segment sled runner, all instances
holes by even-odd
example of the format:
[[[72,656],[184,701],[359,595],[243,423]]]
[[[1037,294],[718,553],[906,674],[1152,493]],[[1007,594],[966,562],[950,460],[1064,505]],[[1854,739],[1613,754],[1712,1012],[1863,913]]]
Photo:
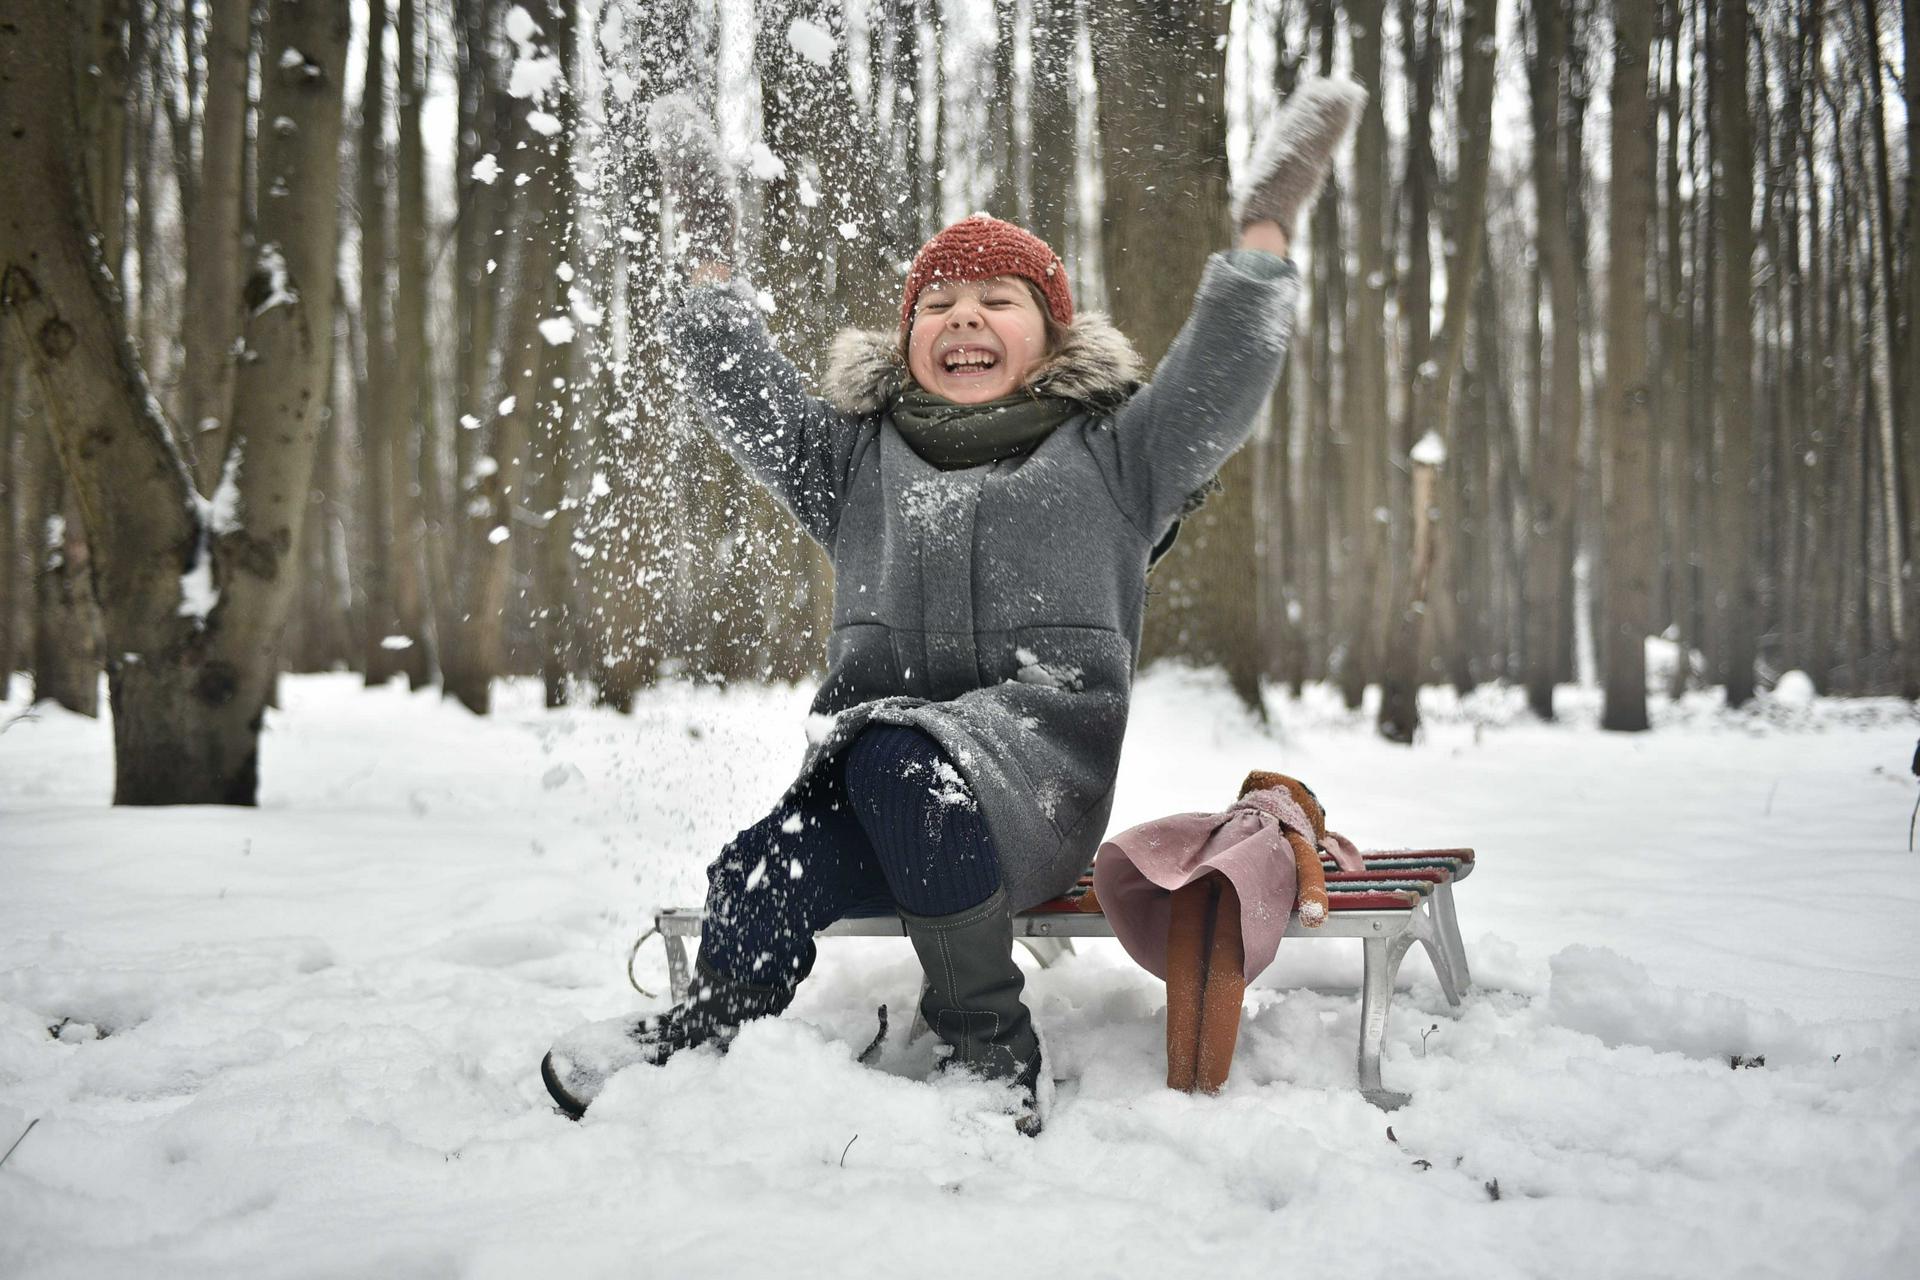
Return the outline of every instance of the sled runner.
[[[1396,975],[1402,959],[1416,941],[1425,948],[1449,1004],[1458,1007],[1471,982],[1451,887],[1472,872],[1475,857],[1471,848],[1364,852],[1363,872],[1343,872],[1326,860],[1329,918],[1319,928],[1307,929],[1295,914],[1285,936],[1290,939],[1358,938],[1363,941],[1364,962],[1357,1078],[1363,1096],[1376,1105],[1389,1110],[1408,1102],[1410,1095],[1385,1089],[1381,1079],[1381,1057]],[[1073,937],[1113,937],[1108,920],[1085,898],[1093,880],[1090,867],[1071,892],[1013,916],[1015,936],[1043,967],[1071,951]],[[682,1001],[688,993],[691,971],[686,939],[699,937],[706,912],[697,907],[659,911],[654,923],[666,946],[673,1000]],[[899,916],[881,911],[847,917],[823,929],[816,937],[905,935]]]

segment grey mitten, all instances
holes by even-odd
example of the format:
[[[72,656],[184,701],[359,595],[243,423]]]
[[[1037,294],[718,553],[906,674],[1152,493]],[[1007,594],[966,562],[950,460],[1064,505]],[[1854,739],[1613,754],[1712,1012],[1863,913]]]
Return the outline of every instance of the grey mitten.
[[[650,147],[660,167],[665,187],[671,196],[681,238],[683,256],[691,261],[730,261],[738,218],[735,195],[737,172],[728,160],[708,114],[686,93],[670,93],[655,99],[648,107],[646,117]]]
[[[1234,209],[1238,227],[1257,221],[1272,219],[1291,235],[1302,210],[1310,207],[1317,199],[1331,171],[1334,150],[1357,122],[1368,97],[1367,91],[1346,78],[1328,77],[1305,81],[1273,112],[1259,132],[1255,152],[1246,170],[1248,179],[1235,194]]]

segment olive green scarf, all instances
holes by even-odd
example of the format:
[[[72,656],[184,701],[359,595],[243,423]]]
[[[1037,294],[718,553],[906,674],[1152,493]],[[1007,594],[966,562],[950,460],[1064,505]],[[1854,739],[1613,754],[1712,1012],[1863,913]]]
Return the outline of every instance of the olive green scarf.
[[[943,470],[961,469],[999,461],[1027,454],[1064,422],[1084,410],[1073,401],[1022,391],[990,402],[968,405],[957,404],[912,385],[899,395],[892,406],[893,421],[901,434],[920,457]]]

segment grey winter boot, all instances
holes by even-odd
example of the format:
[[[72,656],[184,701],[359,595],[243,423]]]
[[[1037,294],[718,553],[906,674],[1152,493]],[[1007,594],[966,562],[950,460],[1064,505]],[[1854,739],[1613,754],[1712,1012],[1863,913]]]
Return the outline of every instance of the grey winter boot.
[[[542,1061],[542,1078],[552,1098],[566,1114],[578,1120],[614,1073],[639,1063],[660,1064],[675,1052],[712,1042],[723,1051],[743,1022],[780,1013],[793,1001],[794,988],[760,986],[733,980],[696,959],[694,982],[686,1000],[664,1013],[637,1019],[630,1016],[585,1024],[564,1035]]]
[[[942,1068],[966,1067],[989,1079],[1011,1082],[1021,1094],[1023,1109],[1016,1116],[1019,1129],[1032,1136],[1041,1130],[1036,1098],[1042,1064],[1039,1041],[1023,999],[1024,975],[1013,958],[1012,917],[1004,887],[981,904],[951,915],[932,917],[901,911],[901,917],[925,972],[927,985],[920,1009],[928,1024],[952,1050]]]

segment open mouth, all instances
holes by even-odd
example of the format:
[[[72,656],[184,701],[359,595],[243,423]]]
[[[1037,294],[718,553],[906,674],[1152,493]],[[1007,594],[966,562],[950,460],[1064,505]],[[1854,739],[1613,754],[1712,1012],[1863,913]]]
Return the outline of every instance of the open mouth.
[[[993,353],[977,348],[963,348],[947,352],[941,359],[941,367],[945,373],[955,376],[971,376],[983,374],[996,368],[1000,361]]]

